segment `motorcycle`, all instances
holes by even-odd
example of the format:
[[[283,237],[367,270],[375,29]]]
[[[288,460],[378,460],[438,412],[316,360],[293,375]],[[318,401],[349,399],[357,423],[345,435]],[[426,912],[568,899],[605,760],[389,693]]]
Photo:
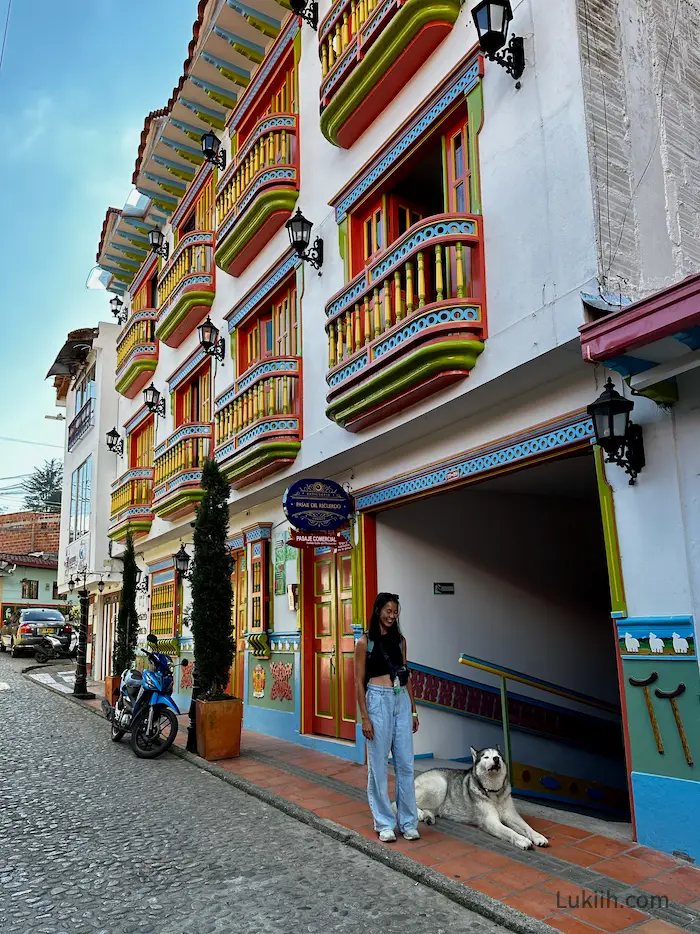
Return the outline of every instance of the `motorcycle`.
[[[146,670],[128,669],[122,673],[118,698],[113,708],[105,699],[101,702],[107,718],[111,723],[111,740],[118,743],[126,733],[130,733],[130,745],[135,755],[140,758],[153,759],[164,753],[172,744],[177,734],[179,709],[171,697],[174,685],[173,668],[168,656],[153,650],[143,649],[144,653],[149,660],[151,668]],[[156,649],[158,645],[158,638],[151,633],[147,638],[148,645]],[[182,667],[188,665],[187,659],[182,659]]]
[[[46,635],[44,636],[41,644],[36,648],[35,655],[35,659],[39,664],[43,664],[51,660],[58,659],[73,659],[77,656],[78,635],[77,631],[73,630],[67,650],[60,640],[54,636]]]

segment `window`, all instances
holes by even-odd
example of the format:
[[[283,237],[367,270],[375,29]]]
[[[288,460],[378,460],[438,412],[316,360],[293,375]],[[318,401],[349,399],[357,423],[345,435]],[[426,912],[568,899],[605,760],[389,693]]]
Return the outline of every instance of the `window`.
[[[281,289],[273,299],[272,303],[244,326],[240,330],[238,357],[239,364],[238,375],[240,375],[252,366],[272,356],[299,356],[299,334],[296,290],[293,286]]]
[[[129,436],[129,463],[131,468],[144,467],[152,467],[154,458],[154,421],[151,417],[139,429]]]
[[[84,377],[78,382],[75,395],[75,413],[76,415],[91,401],[95,399],[95,366],[93,365]]]
[[[31,599],[36,600],[39,596],[39,582],[35,580],[22,579],[22,600]]]
[[[71,479],[71,493],[69,531],[69,541],[74,541],[89,531],[90,527],[91,485],[91,456],[73,472]]]
[[[212,421],[211,408],[211,365],[209,361],[201,368],[189,379],[189,381],[178,390],[176,401],[176,425],[195,423],[206,423]]]
[[[471,209],[470,196],[470,173],[467,146],[467,127],[462,123],[457,130],[446,135],[447,147],[448,177],[448,210],[467,214]]]
[[[53,587],[52,600],[66,600],[68,595],[64,594],[60,594],[58,590],[58,584],[55,580],[53,583]]]

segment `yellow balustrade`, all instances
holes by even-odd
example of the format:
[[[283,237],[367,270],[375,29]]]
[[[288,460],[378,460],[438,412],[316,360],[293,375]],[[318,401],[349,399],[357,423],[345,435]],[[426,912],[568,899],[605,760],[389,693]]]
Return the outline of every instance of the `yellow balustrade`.
[[[471,249],[463,243],[442,244],[438,242],[429,245],[389,271],[384,279],[375,282],[353,305],[349,306],[328,325],[329,370],[350,358],[365,345],[379,337],[397,323],[425,305],[451,298],[465,298],[471,293]]]
[[[134,347],[143,344],[153,343],[155,339],[155,319],[143,319],[133,322],[127,326],[127,331],[123,339],[117,348],[117,372],[121,369]]]
[[[197,230],[205,231],[214,229],[215,217],[215,195],[214,178],[213,173],[209,175],[209,179],[202,189],[197,202],[195,210],[195,226]]]
[[[173,260],[166,268],[163,275],[159,281],[158,290],[159,307],[166,305],[175,291],[186,276],[200,273],[207,274],[212,272],[212,243],[193,242],[183,247]]]
[[[242,391],[215,415],[215,442],[217,447],[229,442],[261,419],[279,416],[299,415],[298,374],[279,376],[266,376]]]
[[[209,456],[211,445],[211,425],[206,424],[206,428],[210,431],[206,436],[186,437],[178,441],[162,453],[156,456],[154,464],[155,477],[154,484],[158,486],[183,470],[202,468],[205,459]]]
[[[111,493],[111,517],[115,517],[128,507],[136,505],[150,505],[152,501],[153,485],[153,477],[130,479]]]
[[[172,635],[174,631],[175,617],[174,613],[175,601],[175,586],[174,581],[153,586],[151,596],[151,607],[150,632],[158,636]]]
[[[296,134],[295,127],[286,129],[274,129],[261,135],[250,147],[244,146],[241,158],[237,161],[235,169],[219,192],[216,201],[218,226],[222,223],[233,207],[237,204],[259,172],[273,166],[293,164],[295,160]]]
[[[149,307],[148,303],[149,301],[149,287],[148,283],[141,287],[132,300],[131,307],[131,313],[134,314]]]
[[[379,4],[381,0],[343,0],[336,4],[337,9],[330,14],[336,18],[333,26],[320,42],[320,50],[323,78],[327,76]]]

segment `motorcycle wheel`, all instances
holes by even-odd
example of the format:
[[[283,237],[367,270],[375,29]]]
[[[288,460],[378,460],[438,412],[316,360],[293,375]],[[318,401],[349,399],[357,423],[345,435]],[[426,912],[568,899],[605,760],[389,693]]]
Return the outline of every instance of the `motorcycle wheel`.
[[[49,656],[46,652],[42,650],[37,650],[35,654],[35,659],[39,664],[43,664],[49,661]]]
[[[120,742],[126,732],[116,727],[112,721],[111,728],[111,740],[114,742]]]
[[[132,722],[130,739],[131,747],[135,755],[140,758],[151,759],[158,757],[168,749],[173,743],[178,731],[178,722],[175,713],[167,707],[161,707],[154,710],[153,723],[153,731],[151,735],[147,736],[148,718],[148,707],[141,711]]]

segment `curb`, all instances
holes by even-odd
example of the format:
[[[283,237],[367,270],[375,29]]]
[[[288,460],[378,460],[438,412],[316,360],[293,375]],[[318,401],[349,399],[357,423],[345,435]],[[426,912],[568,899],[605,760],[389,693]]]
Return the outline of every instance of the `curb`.
[[[454,881],[436,871],[417,862],[400,852],[390,850],[352,830],[315,814],[298,805],[272,793],[174,744],[167,752],[220,779],[234,788],[259,800],[292,818],[341,843],[435,891],[468,910],[517,934],[561,934],[561,932],[542,921],[532,918],[466,885]],[[101,710],[87,705],[82,701],[36,681],[31,681],[102,719],[104,715]],[[43,666],[32,666],[21,672],[29,671]]]

